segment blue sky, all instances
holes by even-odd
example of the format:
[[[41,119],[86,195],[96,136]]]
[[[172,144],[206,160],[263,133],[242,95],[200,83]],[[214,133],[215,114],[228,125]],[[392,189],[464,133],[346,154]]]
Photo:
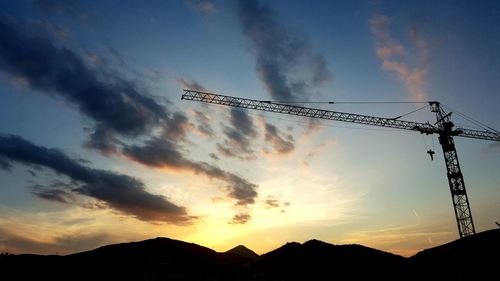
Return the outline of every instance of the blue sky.
[[[106,244],[164,236],[197,243],[222,251],[242,243],[262,254],[288,241],[304,241],[315,238],[334,243],[359,243],[405,256],[458,238],[442,154],[436,136],[326,121],[314,122],[299,117],[233,109],[179,100],[184,87],[228,95],[265,100],[322,101],[387,101],[410,102],[441,101],[449,111],[457,111],[496,129],[500,128],[498,109],[500,102],[500,59],[496,53],[500,46],[500,5],[494,1],[411,1],[172,1],[86,1],[28,0],[1,2],[0,31],[4,39],[0,46],[0,175],[0,250],[17,253],[73,253]],[[500,218],[499,145],[490,141],[455,138],[477,231],[491,229]],[[320,108],[393,118],[417,109],[423,104],[341,104],[324,106]],[[417,122],[434,122],[435,118],[427,108],[404,117]],[[457,126],[484,130],[455,113],[451,116]],[[437,151],[433,162],[426,153],[429,148]]]

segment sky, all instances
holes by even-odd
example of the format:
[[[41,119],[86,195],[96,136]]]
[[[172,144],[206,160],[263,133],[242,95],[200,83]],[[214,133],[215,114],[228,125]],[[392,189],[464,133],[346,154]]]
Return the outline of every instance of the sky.
[[[437,121],[425,102],[440,101],[457,127],[483,130],[500,129],[500,56],[500,3],[496,1],[231,1],[192,0],[164,1],[89,1],[21,0],[0,2],[0,251],[12,253],[67,254],[92,249],[108,244],[142,240],[161,236],[192,242],[223,252],[241,243],[261,255],[291,241],[304,242],[313,238],[336,244],[359,244],[406,256],[459,238],[446,175],[446,168],[437,136],[405,131],[274,114],[180,100],[184,88],[252,99],[306,103],[310,107],[422,122]],[[454,137],[477,232],[493,229],[500,218],[500,144],[489,141]],[[425,151],[436,150],[433,162]],[[327,101],[347,102],[336,104],[314,103]],[[398,103],[348,103],[369,101]]]

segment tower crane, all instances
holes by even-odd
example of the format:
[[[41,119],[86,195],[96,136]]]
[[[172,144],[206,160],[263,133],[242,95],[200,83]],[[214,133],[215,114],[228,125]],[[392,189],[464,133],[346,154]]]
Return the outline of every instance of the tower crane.
[[[429,102],[431,112],[435,113],[437,122],[433,124],[401,120],[397,118],[387,118],[327,110],[289,104],[281,102],[266,101],[235,97],[199,91],[184,89],[181,99],[241,108],[308,117],[375,126],[414,131],[424,134],[437,134],[443,151],[447,172],[447,176],[460,238],[475,234],[475,230],[467,193],[454,142],[454,137],[462,137],[494,141],[500,141],[500,132],[490,128],[484,131],[461,128],[455,128],[451,120],[451,112],[445,112],[440,103],[436,101]],[[432,158],[435,151],[430,150],[428,152]]]

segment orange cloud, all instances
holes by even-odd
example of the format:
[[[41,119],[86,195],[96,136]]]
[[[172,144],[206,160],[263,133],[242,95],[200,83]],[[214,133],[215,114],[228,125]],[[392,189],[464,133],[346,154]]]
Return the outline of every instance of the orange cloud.
[[[410,54],[403,45],[392,38],[389,28],[392,20],[390,17],[383,15],[376,15],[370,19],[370,25],[372,33],[374,37],[377,57],[382,61],[382,68],[397,75],[398,78],[404,83],[407,90],[413,100],[418,101],[427,101],[427,94],[425,89],[427,83],[425,78],[428,72],[429,58],[429,50],[427,41],[421,35],[416,28],[411,28],[409,35],[412,46],[416,51]],[[413,63],[409,63],[410,59],[413,59]]]

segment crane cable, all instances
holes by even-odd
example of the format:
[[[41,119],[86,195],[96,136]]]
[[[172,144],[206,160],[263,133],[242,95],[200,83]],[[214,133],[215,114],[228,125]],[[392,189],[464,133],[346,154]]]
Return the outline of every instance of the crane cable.
[[[445,105],[442,106],[444,107],[450,111],[452,111],[466,120],[482,128],[488,130],[486,131],[491,131],[495,133],[500,134],[500,131],[498,131],[485,124],[470,117],[462,113],[457,110]]]
[[[425,104],[423,103],[427,104],[430,102],[408,102],[386,101],[317,101],[319,102],[313,101],[284,101],[268,100],[270,101],[265,101],[271,103],[292,104]]]
[[[426,105],[415,110],[409,112],[405,114],[399,116],[393,119],[398,119],[409,115],[425,108],[430,107],[430,105],[426,104],[428,105]]]

